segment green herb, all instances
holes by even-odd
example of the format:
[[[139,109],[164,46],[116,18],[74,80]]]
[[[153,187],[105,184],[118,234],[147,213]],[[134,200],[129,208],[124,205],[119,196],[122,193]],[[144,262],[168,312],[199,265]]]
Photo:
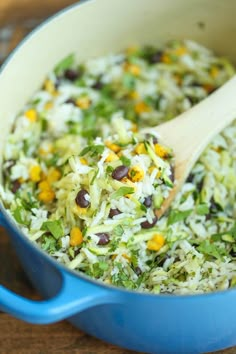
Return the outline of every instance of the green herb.
[[[118,198],[123,196],[127,194],[133,194],[134,192],[134,188],[130,187],[122,187],[120,188],[111,195],[111,199],[118,199]]]
[[[90,145],[86,147],[80,152],[80,154],[78,155],[82,156],[86,155],[87,153],[91,153],[90,154],[92,157],[102,154],[105,148],[105,146],[103,145]]]
[[[106,172],[108,174],[109,174],[113,172],[114,170],[114,168],[113,167],[109,165],[108,167],[107,165]]]
[[[200,204],[196,206],[196,213],[199,215],[205,215],[209,213],[209,209],[208,205],[204,203],[205,204]]]
[[[177,222],[181,221],[185,219],[191,214],[192,210],[191,208],[190,210],[182,211],[175,210],[171,210],[171,211],[168,218],[168,225],[171,225]]]
[[[117,225],[114,229],[113,231],[116,236],[122,236],[124,232],[123,227],[121,225]]]
[[[109,266],[108,263],[101,261],[99,263],[99,268],[104,271],[108,270]]]
[[[205,241],[202,241],[198,247],[197,246],[198,251],[206,255],[212,256],[213,257],[219,259],[221,258],[221,255],[218,248],[208,240],[203,240]]]
[[[123,86],[129,90],[133,90],[135,87],[135,79],[131,74],[127,73],[125,73],[123,77],[122,83],[123,81]]]
[[[99,169],[96,169],[93,177],[90,183],[90,185],[94,185],[93,184],[99,172]]]
[[[55,220],[53,221],[48,221],[44,222],[41,228],[43,230],[51,232],[51,233],[55,239],[58,239],[64,235],[64,231],[62,225],[61,220]]]
[[[45,161],[45,162],[47,166],[48,167],[52,166],[56,166],[58,161],[60,157],[56,152],[51,158]]]
[[[55,74],[58,75],[59,75],[64,71],[69,68],[73,65],[75,59],[74,54],[70,54],[57,64],[54,70]]]
[[[236,222],[233,227],[231,229],[224,232],[214,234],[210,236],[211,241],[221,241],[232,242],[236,241]]]
[[[124,156],[121,156],[120,159],[122,161],[123,165],[128,166],[126,167],[130,167],[131,163],[131,160],[128,158]]]
[[[22,215],[22,211],[24,211],[24,208],[20,206],[16,206],[18,207],[13,211],[13,215],[16,221],[20,224],[27,225],[27,222],[23,219]]]
[[[53,254],[56,251],[57,247],[56,248],[57,244],[56,239],[51,236],[44,236],[43,239],[41,246],[43,250],[47,251],[49,254]]]

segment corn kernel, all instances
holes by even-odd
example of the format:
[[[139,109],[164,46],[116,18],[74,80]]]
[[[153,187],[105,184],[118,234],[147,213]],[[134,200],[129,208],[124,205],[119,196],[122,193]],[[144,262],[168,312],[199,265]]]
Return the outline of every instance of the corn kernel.
[[[136,132],[138,131],[138,127],[137,124],[133,123],[132,122],[131,131],[135,133]]]
[[[121,149],[122,148],[118,145],[109,141],[106,141],[105,144],[109,149],[116,153],[118,153]]]
[[[141,71],[141,68],[137,65],[135,64],[125,63],[124,69],[128,72],[135,76],[139,76]]]
[[[81,231],[79,227],[73,227],[70,232],[70,245],[73,246],[77,246],[81,245],[81,244],[83,241],[83,236]]]
[[[208,84],[204,84],[203,87],[207,93],[211,93],[214,89],[214,87],[212,85]]]
[[[131,262],[131,257],[124,253],[125,254],[122,254],[123,259],[124,258],[129,262]]]
[[[146,151],[145,145],[144,143],[140,143],[135,147],[134,152],[135,150],[136,154],[147,154],[147,149]]]
[[[44,109],[47,110],[51,109],[53,107],[53,103],[54,102],[50,101],[48,102],[44,105]]]
[[[79,108],[84,109],[90,108],[89,107],[91,103],[90,98],[88,97],[83,96],[85,97],[81,97],[76,100],[76,104]]]
[[[88,165],[88,161],[84,158],[80,158],[80,163],[84,165]]]
[[[53,148],[51,144],[47,145],[43,146],[45,147],[40,147],[38,151],[41,156],[45,156],[53,152]]]
[[[51,80],[47,79],[46,81],[45,79],[44,85],[44,89],[52,95],[55,95],[56,93],[55,85],[54,84]]]
[[[165,244],[165,240],[163,235],[159,234],[154,234],[152,238],[147,242],[147,249],[150,250],[155,251],[159,251],[163,246]]]
[[[160,157],[163,158],[168,157],[168,155],[169,155],[167,150],[162,146],[159,144],[154,144],[155,153]]]
[[[51,189],[49,182],[46,180],[41,181],[38,185],[39,189],[42,191],[50,191]]]
[[[171,63],[171,59],[169,55],[168,54],[164,54],[162,57],[161,61],[166,64],[170,64]]]
[[[136,91],[131,91],[129,94],[129,98],[134,99],[132,100],[137,100],[139,97],[139,93]]]
[[[37,118],[37,111],[34,109],[30,109],[24,113],[26,117],[29,121],[33,123],[34,122],[36,122]]]
[[[141,101],[142,102],[138,102],[135,106],[134,109],[137,114],[145,113],[146,112],[150,112],[151,109],[150,108],[145,102]]]
[[[134,166],[130,168],[128,174],[129,177],[132,182],[138,182],[142,180],[143,180],[144,176],[144,172],[140,166]]]
[[[188,52],[187,48],[182,46],[182,47],[177,48],[174,52],[175,55],[180,56],[181,56],[187,53]]]
[[[55,197],[55,194],[53,190],[44,190],[39,193],[38,198],[39,200],[45,203],[49,203],[52,202]]]
[[[149,174],[151,175],[154,169],[157,169],[157,167],[153,165],[149,167],[148,170]],[[161,174],[161,171],[158,170],[156,174],[156,178],[160,178]]]
[[[35,182],[39,182],[41,178],[41,167],[39,165],[35,165],[31,167],[29,173],[29,174],[31,181]]]
[[[81,216],[86,214],[87,212],[87,208],[82,208],[77,205],[75,205],[73,209],[73,211],[76,215]]]
[[[110,152],[112,153],[108,153],[110,154],[106,157],[105,162],[112,162],[118,160],[119,158],[114,152]]]
[[[49,183],[50,184],[59,180],[61,176],[61,172],[57,169],[55,168],[51,168],[48,173],[47,180]]]
[[[216,78],[218,76],[219,72],[219,71],[218,67],[214,66],[213,66],[210,71],[210,76],[211,74],[212,78]]]

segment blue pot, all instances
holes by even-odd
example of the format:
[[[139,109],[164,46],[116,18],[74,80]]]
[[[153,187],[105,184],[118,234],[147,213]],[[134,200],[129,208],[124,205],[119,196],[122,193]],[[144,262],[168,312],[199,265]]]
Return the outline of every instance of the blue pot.
[[[186,296],[154,295],[129,291],[100,283],[66,268],[58,263],[26,238],[1,206],[1,223],[9,232],[9,236],[27,275],[36,289],[43,295],[45,301],[34,301],[21,297],[0,285],[0,309],[20,319],[31,323],[46,324],[66,319],[89,334],[122,347],[148,353],[171,354],[194,354],[217,350],[236,345],[236,290],[232,290],[202,295]],[[205,1],[170,0],[163,2],[159,0],[97,0],[75,5],[55,16],[33,32],[13,54],[0,73],[0,116],[6,118],[1,123],[2,140],[0,144],[0,151],[3,147],[4,141],[12,123],[12,118],[31,94],[39,85],[46,73],[63,57],[76,49],[82,59],[124,47],[136,41],[152,43],[157,39],[180,38],[184,36],[198,40],[200,37],[206,46],[214,43],[215,49],[225,48],[225,53],[236,57],[231,41],[225,41],[232,33],[236,33],[236,22],[231,14],[236,11],[236,3],[228,0],[222,5],[221,0]],[[215,39],[214,25],[220,18],[224,6],[225,25],[221,29],[221,36]],[[209,30],[206,35],[194,25],[202,18],[207,18]]]

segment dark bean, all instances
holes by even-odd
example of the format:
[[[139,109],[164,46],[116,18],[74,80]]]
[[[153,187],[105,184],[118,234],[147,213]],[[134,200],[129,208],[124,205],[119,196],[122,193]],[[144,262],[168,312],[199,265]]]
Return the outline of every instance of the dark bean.
[[[230,256],[234,258],[236,258],[236,251],[234,251],[233,248],[230,252]]]
[[[148,140],[152,140],[153,144],[157,144],[158,142],[158,141],[157,137],[149,133],[147,133],[146,135],[145,133],[145,138]]]
[[[64,77],[70,81],[75,81],[79,76],[79,72],[77,70],[71,69],[67,69],[66,71],[65,69],[64,76]]]
[[[205,217],[206,221],[207,221],[212,219],[212,215],[209,213],[205,215]]]
[[[148,229],[152,227],[156,224],[157,220],[157,219],[156,215],[150,224],[148,220],[147,220],[141,223],[141,227],[145,229]]]
[[[170,166],[171,174],[169,176],[170,180],[174,183],[175,179],[175,170],[173,165]]]
[[[138,266],[134,268],[134,271],[138,276],[142,274],[142,271]]]
[[[148,208],[151,207],[152,203],[152,195],[145,197],[143,204]]]
[[[126,166],[123,165],[119,166],[113,170],[112,174],[112,178],[118,180],[120,180],[128,175],[129,168]]]
[[[98,245],[105,245],[109,243],[110,239],[110,238],[109,234],[105,233],[98,233],[96,234],[99,238]]]
[[[109,216],[109,218],[113,218],[116,214],[117,215],[121,214],[121,211],[118,209],[110,209]]]
[[[85,198],[88,194],[88,192],[84,189],[83,189],[79,191],[75,199],[76,204],[82,208],[87,208],[90,204],[90,202]]]
[[[99,80],[97,80],[92,86],[93,89],[97,90],[101,90],[103,88],[104,84]]]
[[[162,56],[163,56],[163,52],[159,50],[157,51],[150,56],[148,61],[149,61],[150,64],[155,64],[161,62]]]
[[[70,98],[66,100],[65,103],[67,104],[71,104],[76,105],[76,103],[74,99],[72,98]]]
[[[16,193],[19,189],[21,187],[21,183],[17,180],[16,180],[12,182],[11,191],[14,193]]]

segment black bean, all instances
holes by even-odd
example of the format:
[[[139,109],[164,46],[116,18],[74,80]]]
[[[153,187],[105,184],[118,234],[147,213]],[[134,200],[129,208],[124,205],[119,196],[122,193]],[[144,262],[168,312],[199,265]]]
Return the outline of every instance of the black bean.
[[[17,180],[16,180],[12,182],[11,191],[14,193],[16,193],[19,189],[21,187],[21,183]]]
[[[82,208],[87,208],[90,204],[90,202],[86,199],[86,196],[90,195],[88,193],[88,192],[84,189],[80,190],[77,194],[77,195],[75,199],[76,204]]]
[[[105,245],[109,243],[110,239],[110,238],[109,234],[105,233],[98,233],[96,234],[99,238],[98,245]]]
[[[126,166],[123,165],[119,166],[113,170],[112,174],[112,178],[118,180],[120,180],[128,175],[129,168]]]
[[[142,274],[142,271],[138,266],[134,268],[134,271],[138,276]]]
[[[150,64],[155,64],[161,62],[162,56],[163,56],[163,52],[159,50],[157,51],[150,56],[148,61],[149,61]]]
[[[77,70],[71,69],[67,69],[66,71],[65,69],[64,76],[65,78],[71,81],[75,81],[79,76],[79,72]]]
[[[147,220],[141,223],[141,227],[145,229],[148,229],[152,227],[156,224],[157,220],[157,219],[156,215],[150,224],[148,220]]]
[[[66,100],[65,103],[67,104],[71,104],[76,105],[76,103],[74,99],[72,98],[70,98]]]
[[[104,84],[99,80],[97,80],[92,86],[93,89],[97,90],[101,90],[103,88]]]
[[[151,207],[152,203],[152,195],[148,195],[150,196],[145,197],[143,204],[148,208]]]
[[[175,172],[174,167],[172,164],[170,167],[171,173],[169,177],[172,182],[176,181],[175,180]]]
[[[153,143],[153,144],[157,144],[158,142],[158,141],[157,137],[149,133],[148,133],[144,135],[146,136],[144,137],[148,140],[151,139]]]
[[[113,218],[116,214],[117,215],[121,214],[121,211],[118,209],[110,209],[109,216],[109,218]]]
[[[230,256],[234,258],[236,258],[236,251],[234,251],[233,248],[230,252]]]

